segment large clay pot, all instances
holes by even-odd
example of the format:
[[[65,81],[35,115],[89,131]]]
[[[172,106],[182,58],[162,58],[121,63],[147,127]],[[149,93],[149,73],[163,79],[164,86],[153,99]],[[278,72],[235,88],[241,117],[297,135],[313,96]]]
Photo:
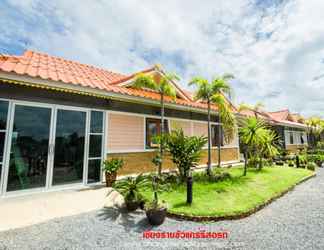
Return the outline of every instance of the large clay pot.
[[[153,225],[157,226],[162,224],[164,221],[167,213],[167,209],[166,207],[162,207],[164,208],[152,209],[146,210],[146,215],[148,219],[150,224]]]
[[[107,187],[112,187],[112,186],[116,180],[117,174],[117,172],[110,173],[106,172],[105,171],[106,186]]]
[[[137,210],[135,209],[139,208],[139,202],[137,201],[125,201],[125,203],[127,211],[131,212]]]

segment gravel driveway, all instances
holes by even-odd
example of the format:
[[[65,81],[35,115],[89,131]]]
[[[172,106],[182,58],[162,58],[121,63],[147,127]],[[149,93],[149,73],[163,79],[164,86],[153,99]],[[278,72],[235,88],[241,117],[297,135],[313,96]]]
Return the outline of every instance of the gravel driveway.
[[[116,209],[107,209],[80,215],[58,219],[24,228],[0,233],[0,249],[130,249],[226,249],[324,249],[324,200],[324,169],[319,169],[317,176],[298,186],[291,192],[250,217],[245,219],[212,223],[199,223],[167,219],[162,226],[152,229],[146,222],[145,215],[140,212],[126,214]],[[230,233],[228,239],[193,239],[189,240],[183,239],[142,239],[143,230],[156,230],[169,232],[184,231],[198,231],[202,230],[215,232],[225,230]]]

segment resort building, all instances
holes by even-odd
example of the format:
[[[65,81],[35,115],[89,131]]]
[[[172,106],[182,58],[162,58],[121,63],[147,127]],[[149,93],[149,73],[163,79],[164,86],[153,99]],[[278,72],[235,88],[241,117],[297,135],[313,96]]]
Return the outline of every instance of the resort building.
[[[264,121],[278,134],[282,148],[290,152],[294,153],[301,149],[305,148],[308,144],[307,131],[307,126],[304,122],[304,119],[298,114],[290,113],[288,109],[273,112],[269,112],[262,110],[254,110],[242,110],[239,115],[245,117],[256,117]]]
[[[157,92],[131,87],[136,74],[128,75],[121,74],[38,52],[27,51],[19,56],[0,54],[0,196],[4,196],[26,192],[37,192],[97,184],[102,181],[101,165],[106,157],[118,157],[124,159],[125,165],[119,174],[125,175],[156,170],[151,161],[157,150],[152,137],[160,133],[160,96]],[[168,131],[181,127],[186,135],[207,135],[207,113],[206,104],[193,100],[191,95],[176,83],[172,82],[177,94],[176,100],[166,97],[166,125]],[[239,162],[239,147],[237,133],[234,140],[228,144],[221,144],[221,159],[223,163]],[[212,156],[213,162],[217,163],[217,136],[219,128],[217,107],[212,106],[212,141],[213,147]],[[158,79],[165,73],[157,66],[142,71],[142,73],[151,74]],[[170,169],[174,167],[170,159],[166,159],[163,169]],[[200,164],[205,165],[207,161],[206,150]]]

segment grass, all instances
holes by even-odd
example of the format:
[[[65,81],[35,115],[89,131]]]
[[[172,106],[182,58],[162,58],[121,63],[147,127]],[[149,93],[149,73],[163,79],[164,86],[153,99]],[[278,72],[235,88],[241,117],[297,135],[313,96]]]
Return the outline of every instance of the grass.
[[[312,175],[313,172],[305,169],[300,169],[285,167],[269,167],[265,168],[261,171],[253,170],[249,170],[247,176],[242,176],[243,169],[241,167],[222,170],[230,173],[232,178],[217,182],[210,182],[205,180],[194,181],[193,188],[193,202],[190,206],[186,204],[186,188],[185,184],[177,185],[173,184],[169,191],[165,191],[159,194],[159,199],[167,201],[170,212],[192,216],[224,216],[237,215],[245,213],[258,206],[288,189],[305,177]],[[152,192],[149,188],[143,191],[145,198],[152,199]]]

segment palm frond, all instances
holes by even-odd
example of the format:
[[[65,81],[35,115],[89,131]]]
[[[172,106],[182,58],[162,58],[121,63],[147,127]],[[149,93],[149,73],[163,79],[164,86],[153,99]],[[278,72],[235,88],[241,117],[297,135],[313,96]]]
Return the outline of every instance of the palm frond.
[[[158,85],[151,75],[147,75],[142,73],[140,73],[136,75],[135,80],[132,86],[132,87],[137,88],[145,88],[153,90],[158,90]]]
[[[212,94],[210,85],[208,81],[209,80],[204,79],[200,77],[195,77],[189,82],[189,86],[195,85],[197,90],[195,92],[194,96],[194,100],[201,100],[206,101],[210,98]]]
[[[172,84],[171,83],[176,80],[178,81],[180,79],[176,74],[172,73],[167,73],[160,79],[159,86],[159,91],[165,95],[175,98],[176,96],[176,90]]]
[[[232,141],[234,137],[235,133],[236,123],[235,117],[226,99],[222,94],[218,93],[219,94],[214,94],[211,98],[212,103],[216,104],[218,106],[219,114],[222,125],[222,126],[224,133],[224,137],[225,143],[228,143]]]
[[[239,104],[237,109],[238,109],[239,112],[247,110],[252,110],[253,109],[249,104],[245,103],[243,103],[243,102]]]

